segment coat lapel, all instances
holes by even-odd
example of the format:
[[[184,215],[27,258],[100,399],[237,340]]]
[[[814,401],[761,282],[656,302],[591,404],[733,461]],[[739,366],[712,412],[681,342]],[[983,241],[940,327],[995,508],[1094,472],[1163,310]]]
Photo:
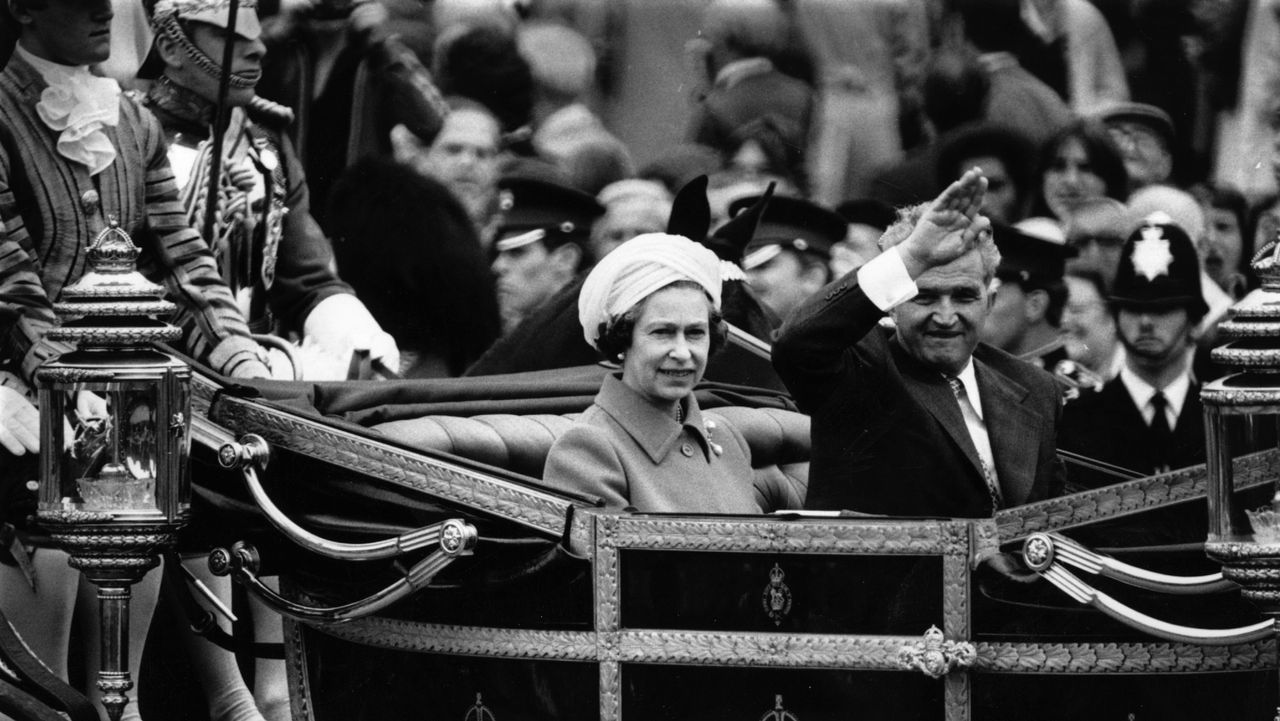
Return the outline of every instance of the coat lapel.
[[[983,406],[983,413],[996,465],[996,471],[1001,487],[1006,507],[1023,504],[1029,496],[1035,481],[1039,448],[1036,443],[1028,443],[1025,439],[1037,437],[1041,420],[1025,402],[1029,395],[1028,389],[975,358],[975,369]]]
[[[935,418],[960,449],[980,480],[982,478],[981,463],[974,444],[966,426],[957,400],[950,386],[941,374],[921,366],[903,351],[895,340],[890,339],[889,343],[898,366],[902,371],[901,377],[911,396]]]

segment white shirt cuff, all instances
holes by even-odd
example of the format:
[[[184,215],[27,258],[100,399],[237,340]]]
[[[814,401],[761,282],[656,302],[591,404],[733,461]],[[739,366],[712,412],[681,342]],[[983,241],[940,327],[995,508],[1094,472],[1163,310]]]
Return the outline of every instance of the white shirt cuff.
[[[909,274],[896,248],[889,248],[861,267],[857,272],[858,284],[866,296],[881,310],[886,312],[915,296],[918,292],[918,288]]]

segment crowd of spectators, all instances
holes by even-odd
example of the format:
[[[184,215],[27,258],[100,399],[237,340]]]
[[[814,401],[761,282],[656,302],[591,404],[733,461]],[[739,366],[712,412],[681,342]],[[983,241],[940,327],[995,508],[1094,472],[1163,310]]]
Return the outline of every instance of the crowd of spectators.
[[[881,234],[940,217],[923,205],[963,178],[965,232],[1000,250],[972,268],[976,295],[997,291],[973,338],[1054,375],[1070,394],[1110,388],[1121,407],[1131,399],[1144,419],[1137,432],[1173,438],[1197,422],[1192,390],[1217,373],[1204,354],[1227,307],[1258,285],[1249,262],[1275,247],[1280,226],[1274,137],[1280,124],[1280,0],[284,0],[262,4],[260,96],[293,110],[280,141],[288,181],[318,230],[306,247],[334,260],[327,276],[391,340],[378,373],[386,377],[441,378],[592,362],[596,351],[582,342],[577,313],[592,268],[636,235],[666,232],[707,243],[724,280],[724,318],[767,344],[790,322],[821,319],[813,299],[895,246]],[[78,64],[147,93],[138,65],[153,47],[154,2],[111,0],[111,54]],[[196,248],[241,359],[239,376],[266,375],[229,298]],[[1122,459],[1140,475],[1204,459],[1203,437],[1188,439],[1177,459]],[[1067,413],[1064,436],[1092,453],[1090,401]],[[0,397],[29,420],[0,424],[0,431],[34,424],[17,369],[9,368],[14,385]],[[1051,492],[1047,482],[1030,497],[993,487],[973,505],[982,512]],[[18,33],[12,13],[0,34],[0,61],[7,61]],[[0,437],[13,457],[35,450],[35,439]],[[278,325],[272,329],[301,343],[321,332]],[[864,336],[886,308],[864,304]],[[940,269],[971,251],[972,237],[961,251],[917,271]],[[1168,259],[1158,271],[1146,253],[1162,242]],[[958,390],[962,409],[985,421]],[[149,113],[129,120],[150,131]]]
[[[671,197],[692,178],[707,173],[713,227],[728,220],[733,201],[758,194],[775,181],[777,196],[803,199],[829,211],[860,206],[898,207],[930,199],[968,167],[981,166],[990,184],[982,212],[996,221],[1076,248],[1067,271],[1111,280],[1120,243],[1140,217],[1156,209],[1179,216],[1198,250],[1219,309],[1254,286],[1248,262],[1274,231],[1275,182],[1269,170],[1272,87],[1264,81],[1266,61],[1252,61],[1278,33],[1265,2],[1120,3],[1083,0],[882,0],[852,3],[823,0],[771,0],[636,2],[437,0],[427,5],[385,2],[375,20],[348,18],[347,35],[317,30],[352,7],[286,3],[268,23],[269,54],[289,56],[270,63],[260,91],[282,102],[315,106],[294,126],[315,198],[360,187],[368,156],[393,159],[444,185],[468,212],[481,253],[500,265],[499,238],[504,210],[500,181],[534,179],[597,196],[605,212],[581,244],[582,260],[568,275],[584,270],[629,236],[662,229]],[[368,38],[390,35],[414,50],[448,103],[449,115],[436,124],[381,83]],[[357,258],[374,250],[341,209],[354,207],[339,194],[314,212],[335,242],[341,276],[369,276]],[[856,252],[858,227],[846,213],[851,228],[845,241],[813,250],[839,276],[875,254],[870,240]],[[649,64],[658,41],[642,33],[672,28],[680,21],[682,57]],[[444,223],[421,231],[422,243],[452,248]],[[346,116],[326,106],[329,96],[358,98],[365,104]],[[376,252],[402,253],[410,266],[426,250],[384,242]],[[1090,367],[1101,356],[1095,348],[1069,353]],[[420,207],[439,206],[438,194],[424,193]],[[272,69],[286,68],[280,77],[302,83],[272,82]],[[1241,133],[1253,133],[1254,145],[1242,150]],[[671,107],[670,94],[678,90],[684,107]],[[410,333],[424,338],[437,332],[419,328]],[[1199,213],[1184,212],[1192,198]]]

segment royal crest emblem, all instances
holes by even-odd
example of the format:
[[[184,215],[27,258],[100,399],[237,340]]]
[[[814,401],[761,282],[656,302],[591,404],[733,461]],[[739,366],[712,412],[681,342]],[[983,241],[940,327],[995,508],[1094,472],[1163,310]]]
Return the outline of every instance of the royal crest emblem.
[[[1153,281],[1161,275],[1168,275],[1170,266],[1173,260],[1169,240],[1163,237],[1163,232],[1159,226],[1147,226],[1142,229],[1142,238],[1134,243],[1132,258],[1135,273],[1144,277],[1149,281]]]
[[[495,717],[483,702],[481,693],[477,693],[475,704],[469,708],[464,717],[464,721],[495,721]]]
[[[776,626],[780,626],[784,618],[789,614],[792,604],[792,595],[789,587],[784,581],[785,573],[776,562],[769,573],[770,579],[769,583],[764,589],[762,595],[762,605],[766,613]]]
[[[775,696],[775,708],[767,712],[761,717],[760,721],[799,721],[798,717],[794,714],[786,710],[783,704],[783,697],[780,693]]]

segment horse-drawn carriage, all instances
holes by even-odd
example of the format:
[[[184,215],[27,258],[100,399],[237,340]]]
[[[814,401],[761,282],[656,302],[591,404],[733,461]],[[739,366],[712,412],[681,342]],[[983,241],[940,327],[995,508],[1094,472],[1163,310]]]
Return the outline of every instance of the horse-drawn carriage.
[[[1204,558],[1202,548],[1127,549],[1123,561],[1095,553],[1068,538],[1074,528],[1140,522],[1144,515],[1204,501],[1206,468],[1196,467],[1001,511],[992,520],[898,519],[795,513],[753,517],[659,515],[606,511],[593,498],[568,495],[539,484],[538,475],[550,444],[592,397],[604,370],[583,368],[559,372],[420,383],[274,384],[245,394],[198,376],[195,385],[196,440],[219,455],[197,454],[197,491],[212,512],[269,529],[242,535],[247,542],[215,552],[213,560],[284,616],[290,685],[296,718],[664,718],[976,718],[1059,717],[1103,698],[1140,718],[1173,717],[1261,717],[1275,707],[1273,627]],[[709,383],[699,392],[702,406],[732,419],[752,445],[755,470],[804,484],[809,423],[776,394]],[[981,561],[1002,551],[1020,553],[1043,579],[1023,588],[980,570]],[[1270,490],[1280,452],[1263,451],[1235,461],[1236,488]],[[913,590],[906,600],[875,579]],[[279,594],[260,580],[279,573]]]
[[[1127,549],[1124,562],[1089,550],[1068,538],[1074,529],[1133,522],[1161,509],[1203,503],[1207,472],[1198,466],[1002,511],[990,520],[897,519],[803,512],[754,517],[659,515],[604,510],[590,497],[569,495],[541,484],[537,477],[550,444],[590,402],[606,369],[587,367],[562,371],[428,382],[265,383],[246,389],[197,372],[192,385],[196,521],[226,541],[210,560],[285,617],[285,652],[295,719],[789,718],[914,717],[949,718],[1063,717],[1074,700],[1126,698],[1135,718],[1160,717],[1173,699],[1185,717],[1262,717],[1277,705],[1273,629],[1196,548]],[[702,407],[731,419],[751,444],[756,473],[774,473],[803,486],[807,474],[808,421],[774,391],[711,383],[698,390]],[[1280,451],[1267,450],[1235,460],[1236,490],[1269,489],[1280,468]],[[982,572],[981,561],[1002,551],[1020,553],[1043,580],[1022,588]],[[913,591],[904,599],[875,578]],[[279,592],[261,578],[279,575]]]
[[[155,306],[130,302],[90,305],[58,332],[105,346],[70,353],[40,370],[45,447],[63,448],[65,405],[84,389],[109,395],[112,418],[95,466],[67,466],[66,454],[43,455],[39,518],[102,591],[104,689],[117,716],[130,686],[119,643],[128,591],[186,520],[218,544],[208,561],[286,619],[284,652],[295,719],[618,719],[1029,718],[1260,718],[1276,707],[1276,630],[1243,596],[1274,613],[1280,600],[1280,543],[1244,530],[1242,508],[1272,496],[1280,455],[1260,416],[1277,415],[1280,399],[1273,375],[1243,373],[1205,386],[1210,463],[1002,510],[986,519],[872,517],[860,514],[787,512],[764,516],[644,514],[603,508],[598,498],[562,492],[538,480],[551,444],[592,401],[607,370],[601,366],[440,381],[262,382],[240,387],[139,346],[138,339],[172,331],[135,316]],[[697,388],[699,407],[732,423],[751,447],[752,471],[802,491],[807,480],[810,422],[776,389],[708,383]],[[28,719],[91,718],[96,714],[23,653],[20,640],[0,632],[0,710]],[[1191,528],[1189,546],[1135,547],[1136,530],[1155,516]],[[1220,354],[1236,367],[1280,367],[1280,354],[1227,323],[1244,341]],[[1270,438],[1269,449],[1232,458],[1232,438]],[[1017,554],[1038,579],[1019,583],[1006,554]],[[1098,554],[1078,541],[1096,546],[1122,539],[1124,547]],[[131,488],[142,494],[112,505],[113,493]],[[1232,323],[1243,325],[1252,311],[1246,301]],[[188,428],[196,449],[185,466]],[[89,508],[90,489],[107,504]],[[187,479],[196,492],[187,508]],[[278,591],[262,577],[279,576]]]

